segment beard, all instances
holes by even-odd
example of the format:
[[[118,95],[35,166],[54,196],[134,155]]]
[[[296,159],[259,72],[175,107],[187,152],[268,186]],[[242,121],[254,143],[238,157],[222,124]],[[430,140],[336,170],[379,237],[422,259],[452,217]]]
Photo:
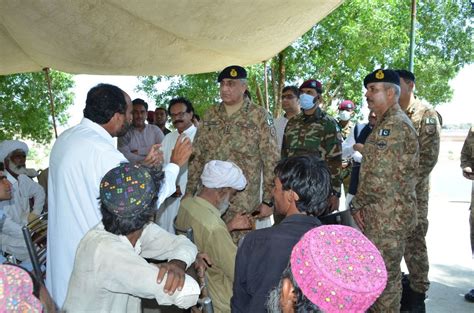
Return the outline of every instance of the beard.
[[[122,128],[118,131],[116,135],[117,137],[121,137],[125,135],[131,127],[131,123],[127,121],[126,120],[122,126]]]
[[[13,173],[17,175],[22,175],[20,174],[26,175],[32,178],[38,176],[38,172],[34,169],[30,168],[26,168],[26,166],[24,165],[17,165],[10,161],[9,164],[9,168]]]
[[[230,205],[230,201],[228,195],[226,198],[222,200],[218,207],[217,207],[220,212],[221,216],[222,215],[226,212]]]

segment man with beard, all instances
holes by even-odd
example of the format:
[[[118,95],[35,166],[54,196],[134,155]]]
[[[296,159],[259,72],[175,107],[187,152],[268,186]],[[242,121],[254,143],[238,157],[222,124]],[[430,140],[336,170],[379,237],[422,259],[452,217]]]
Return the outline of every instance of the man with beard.
[[[168,107],[168,112],[171,117],[172,122],[176,130],[166,135],[161,148],[163,152],[164,160],[164,164],[168,164],[170,161],[171,153],[174,148],[178,138],[182,134],[193,141],[197,130],[192,121],[194,114],[194,109],[191,102],[187,99],[182,97],[178,97],[171,100]],[[178,212],[180,201],[183,194],[185,194],[188,172],[188,167],[187,164],[181,168],[176,183],[176,191],[171,197],[167,198],[160,208],[156,218],[158,225],[172,233],[176,232],[174,231],[173,222]]]
[[[41,213],[43,209],[45,201],[45,194],[43,188],[26,175],[30,170],[26,169],[25,163],[28,150],[26,143],[16,140],[7,140],[0,143],[0,161],[4,161],[5,169],[4,173],[11,186],[11,199],[0,202],[0,212],[1,218],[0,227],[2,234],[1,242],[2,246],[2,251],[11,255],[17,260],[22,262],[29,259],[29,257],[22,233],[21,228]]]
[[[98,206],[99,190],[99,185],[102,178],[108,171],[121,163],[127,162],[126,158],[115,147],[113,137],[123,136],[129,128],[132,118],[132,104],[129,96],[118,87],[106,84],[99,84],[91,89],[88,93],[82,121],[77,125],[65,131],[56,141],[51,151],[48,190],[49,213],[48,224],[47,277],[46,284],[60,308],[64,302],[78,244],[86,232],[99,223],[102,217]],[[180,167],[187,162],[191,152],[191,143],[189,139],[185,139],[175,146],[170,164],[162,168],[165,174],[164,184],[158,195],[158,206],[167,197],[175,191],[175,182]],[[160,154],[158,145],[153,145],[142,164],[148,166],[157,166],[163,158]]]
[[[232,295],[232,286],[234,278],[234,267],[237,248],[233,241],[229,232],[235,229],[250,228],[250,218],[244,213],[238,214],[226,225],[220,216],[226,212],[231,200],[237,193],[246,187],[247,181],[241,169],[235,164],[231,162],[212,160],[205,165],[201,177],[203,187],[197,196],[185,198],[181,203],[176,223],[178,228],[185,229],[192,228],[195,242],[199,251],[206,253],[212,261],[212,266],[207,269],[210,294],[217,312],[230,312],[230,299]]]
[[[118,150],[133,164],[143,161],[154,144],[159,144],[163,141],[164,135],[162,131],[156,125],[146,124],[148,105],[144,100],[137,98],[132,101],[133,106],[132,115],[133,117],[132,122],[132,126],[124,136],[118,138]]]

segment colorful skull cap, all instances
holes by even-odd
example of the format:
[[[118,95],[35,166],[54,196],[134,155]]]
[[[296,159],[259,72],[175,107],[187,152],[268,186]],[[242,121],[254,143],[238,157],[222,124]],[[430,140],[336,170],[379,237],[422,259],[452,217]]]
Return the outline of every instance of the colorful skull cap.
[[[42,306],[40,300],[33,295],[33,283],[30,275],[22,268],[15,266],[2,264],[0,267],[0,308],[1,312],[42,312]]]
[[[326,313],[339,312],[365,312],[375,301],[386,287],[387,274],[383,258],[373,243],[366,238],[362,233],[351,227],[339,225],[327,225],[314,228],[306,233],[294,247],[291,256],[291,269],[295,280],[306,297]]]
[[[143,212],[150,207],[158,192],[151,170],[145,167],[137,165],[132,165],[128,163],[123,163],[106,173],[101,182],[100,187],[100,199],[102,203],[109,212],[120,217],[133,217]]]

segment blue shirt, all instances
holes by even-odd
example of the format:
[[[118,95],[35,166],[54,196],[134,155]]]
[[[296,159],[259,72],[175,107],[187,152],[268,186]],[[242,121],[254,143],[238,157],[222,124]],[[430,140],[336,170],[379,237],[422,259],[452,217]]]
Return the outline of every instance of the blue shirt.
[[[270,228],[253,231],[245,236],[242,243],[237,252],[233,288],[233,296],[231,299],[231,304],[232,312],[266,312],[265,305],[269,291],[278,285],[282,273],[288,264],[290,255],[293,247],[306,232],[313,228],[321,225],[319,219],[313,216],[309,216],[300,214],[295,214],[285,218],[281,223]]]

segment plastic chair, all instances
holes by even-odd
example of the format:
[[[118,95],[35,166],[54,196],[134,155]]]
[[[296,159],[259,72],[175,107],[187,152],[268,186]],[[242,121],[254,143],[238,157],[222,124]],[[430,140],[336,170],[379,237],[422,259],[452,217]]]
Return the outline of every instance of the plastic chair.
[[[44,213],[26,225],[22,227],[22,231],[30,258],[33,266],[33,270],[34,274],[38,280],[44,283],[46,271],[46,257],[47,235],[47,219],[48,213]]]

